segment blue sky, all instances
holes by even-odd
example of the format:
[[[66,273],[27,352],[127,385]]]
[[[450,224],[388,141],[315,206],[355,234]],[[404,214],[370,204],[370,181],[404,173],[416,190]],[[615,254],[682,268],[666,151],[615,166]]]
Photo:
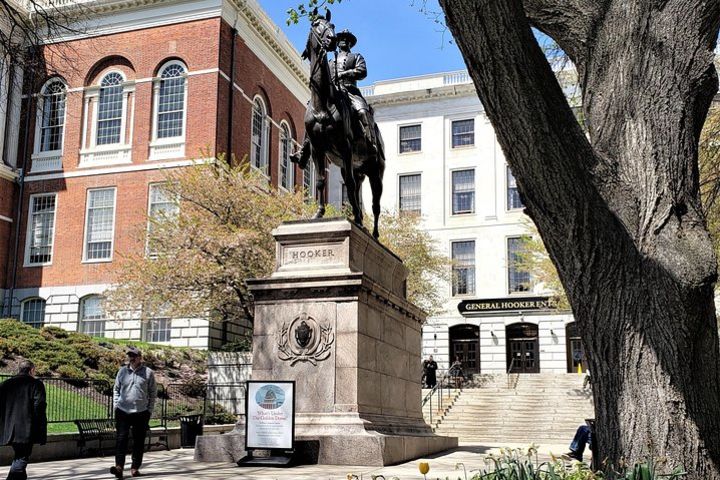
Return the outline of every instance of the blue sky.
[[[448,30],[443,33],[443,27],[434,23],[434,19],[419,12],[420,0],[345,0],[331,8],[337,32],[349,28],[358,38],[358,43],[354,50],[365,56],[368,66],[368,78],[361,85],[369,84],[379,80],[464,69],[465,65],[457,47],[449,42],[452,38]],[[303,50],[309,27],[305,18],[297,25],[286,26],[287,9],[298,5],[298,0],[258,0],[276,24],[280,26],[299,51]],[[428,10],[440,12],[437,0],[427,0]]]

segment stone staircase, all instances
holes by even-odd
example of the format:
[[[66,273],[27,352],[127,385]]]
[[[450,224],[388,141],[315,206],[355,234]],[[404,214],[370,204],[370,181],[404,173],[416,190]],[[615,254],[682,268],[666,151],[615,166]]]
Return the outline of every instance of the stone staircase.
[[[474,380],[481,388],[465,388],[442,417],[436,429],[437,434],[458,437],[463,444],[569,444],[578,426],[584,423],[584,419],[594,417],[591,392],[583,389],[584,377],[576,374],[525,374],[516,376],[498,375],[485,375]]]
[[[440,392],[436,391],[433,395],[431,401],[427,401],[423,406],[422,409],[425,422],[435,430],[462,392],[459,390],[447,388],[443,388]],[[422,398],[425,399],[431,389],[422,389]]]

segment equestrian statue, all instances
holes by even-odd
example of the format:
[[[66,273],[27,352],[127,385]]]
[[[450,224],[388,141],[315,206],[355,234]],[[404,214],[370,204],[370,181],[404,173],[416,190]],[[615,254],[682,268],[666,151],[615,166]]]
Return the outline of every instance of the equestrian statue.
[[[361,187],[365,178],[369,178],[372,194],[372,209],[374,217],[373,237],[377,239],[379,235],[380,200],[383,188],[382,183],[385,165],[384,146],[380,132],[373,118],[373,112],[357,87],[357,82],[367,77],[366,63],[361,54],[350,51],[358,41],[350,31],[344,30],[336,35],[334,26],[330,21],[331,15],[328,10],[325,16],[314,16],[303,57],[310,60],[310,85],[311,95],[304,118],[306,134],[301,149],[290,157],[304,170],[312,156],[317,177],[315,185],[319,206],[314,218],[321,218],[325,215],[326,199],[324,194],[326,179],[326,159],[340,167],[354,221],[359,226],[363,226],[362,196]],[[328,62],[328,52],[336,52],[336,59]]]

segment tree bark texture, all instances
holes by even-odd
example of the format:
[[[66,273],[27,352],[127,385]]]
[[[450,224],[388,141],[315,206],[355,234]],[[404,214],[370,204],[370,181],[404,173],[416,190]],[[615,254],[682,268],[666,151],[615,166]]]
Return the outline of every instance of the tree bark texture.
[[[720,0],[441,0],[447,23],[457,41],[517,183],[529,216],[534,220],[565,286],[588,354],[593,381],[599,455],[612,465],[643,460],[645,456],[667,457],[673,465],[684,465],[693,480],[720,480],[720,353],[713,294],[717,274],[716,261],[701,209],[697,163],[699,135],[718,84],[712,54],[720,25]],[[555,39],[576,64],[583,94],[583,109],[589,135],[584,134],[530,28],[537,28]]]

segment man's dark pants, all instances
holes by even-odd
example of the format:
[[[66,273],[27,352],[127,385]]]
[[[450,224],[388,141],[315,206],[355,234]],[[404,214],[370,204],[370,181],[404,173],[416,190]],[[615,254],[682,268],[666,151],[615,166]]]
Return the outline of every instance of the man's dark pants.
[[[12,445],[14,452],[14,458],[9,472],[7,478],[9,480],[27,480],[26,468],[34,445],[27,443],[13,443]]]
[[[148,429],[150,414],[148,411],[133,413],[127,413],[116,408],[115,413],[115,418],[117,435],[116,444],[116,458],[115,462],[117,466],[124,467],[130,432],[132,428],[133,445],[132,450],[132,469],[139,469],[142,464],[145,437]]]

